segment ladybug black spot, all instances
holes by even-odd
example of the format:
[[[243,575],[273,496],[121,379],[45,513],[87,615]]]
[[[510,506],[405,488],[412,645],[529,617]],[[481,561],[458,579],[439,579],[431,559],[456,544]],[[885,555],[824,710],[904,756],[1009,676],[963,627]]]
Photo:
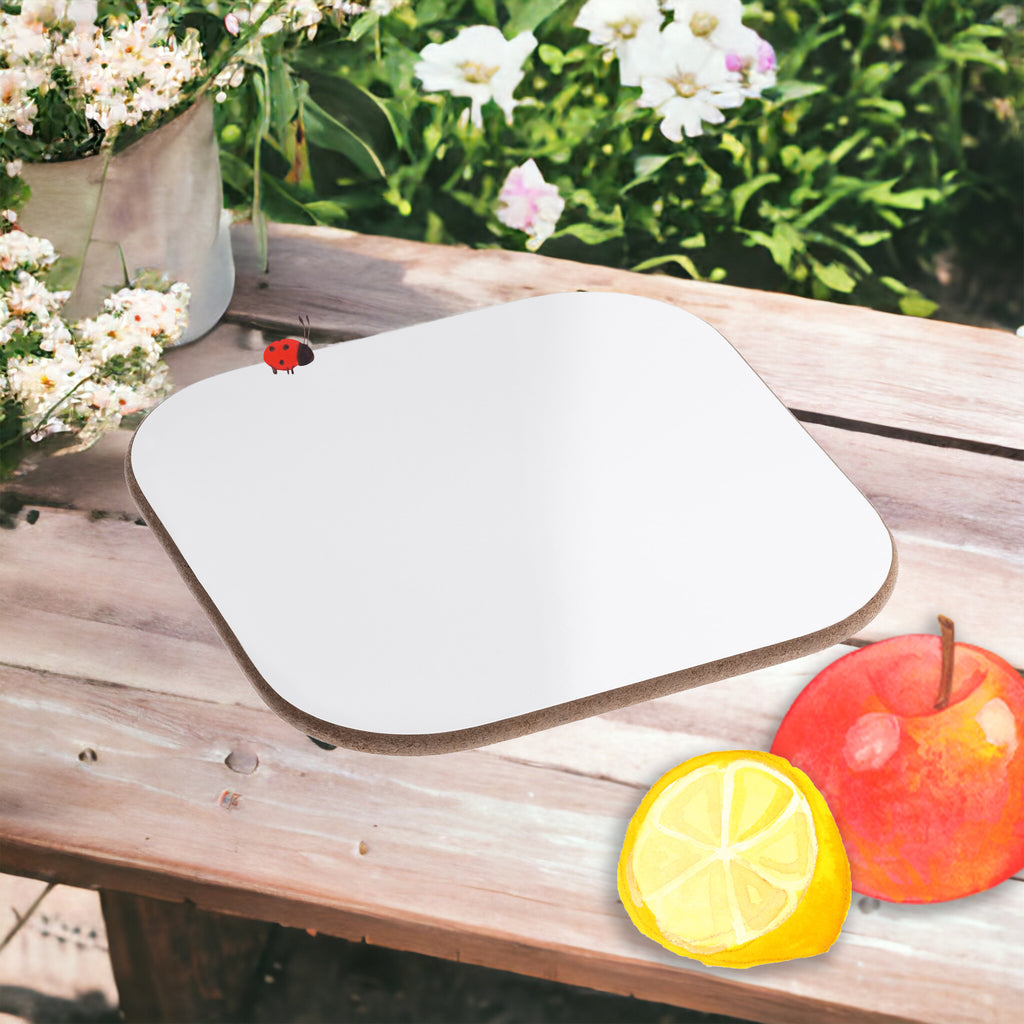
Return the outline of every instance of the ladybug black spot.
[[[283,346],[284,351],[288,351],[290,347],[289,344],[285,343]]]
[[[275,350],[275,346],[274,345],[270,345],[269,347],[269,351],[272,352],[276,351]]]
[[[284,359],[280,359],[279,361],[279,365],[284,365]]]

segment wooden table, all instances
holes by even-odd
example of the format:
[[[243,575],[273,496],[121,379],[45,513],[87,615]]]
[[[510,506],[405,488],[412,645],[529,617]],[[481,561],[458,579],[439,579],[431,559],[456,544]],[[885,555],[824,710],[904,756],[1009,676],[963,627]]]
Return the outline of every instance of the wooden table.
[[[51,461],[6,488],[41,514],[0,535],[0,831],[3,871],[102,890],[115,969],[128,1015],[178,1017],[223,1005],[237,979],[208,953],[210,941],[231,953],[238,973],[259,945],[259,932],[240,918],[279,923],[730,1015],[778,1023],[907,1019],[951,1024],[1016,1021],[1024,993],[1024,876],[950,905],[900,907],[855,897],[842,937],[826,956],[745,971],[712,970],[672,956],[634,931],[616,897],[614,870],[625,824],[648,785],[672,765],[706,750],[769,746],[782,713],[816,671],[850,648],[844,645],[791,663],[478,750],[417,759],[320,749],[264,707],[131,503],[121,473],[128,432],[118,432],[85,454]],[[312,318],[314,343],[356,337],[532,295],[579,289],[624,291],[673,302],[710,322],[726,336],[882,514],[897,540],[901,570],[893,598],[853,645],[905,632],[933,632],[938,611],[955,619],[959,638],[991,649],[1024,666],[1024,345],[1011,334],[492,250],[480,252],[282,225],[271,231],[270,275],[257,274],[249,230],[237,228],[238,286],[226,323],[205,339],[168,355],[178,386],[261,359],[263,335],[293,332],[300,312]],[[296,519],[301,512],[283,492],[265,508],[268,525]]]

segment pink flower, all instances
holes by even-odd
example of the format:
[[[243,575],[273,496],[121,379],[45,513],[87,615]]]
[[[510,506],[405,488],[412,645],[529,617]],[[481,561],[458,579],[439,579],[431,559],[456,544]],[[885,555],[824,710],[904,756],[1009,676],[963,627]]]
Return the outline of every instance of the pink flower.
[[[529,236],[527,248],[534,251],[552,234],[565,205],[556,186],[546,183],[533,158],[508,172],[499,194],[497,217],[506,226],[526,232]]]
[[[225,30],[233,36],[238,36],[240,29],[240,25],[239,20],[236,14],[232,12],[229,12],[224,19]]]

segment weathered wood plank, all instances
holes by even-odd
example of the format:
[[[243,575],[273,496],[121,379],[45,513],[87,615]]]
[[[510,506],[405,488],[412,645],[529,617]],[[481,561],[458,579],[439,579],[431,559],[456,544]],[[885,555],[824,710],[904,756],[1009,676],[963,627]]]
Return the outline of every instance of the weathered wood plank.
[[[149,1024],[200,1021],[209,1024],[242,1020],[245,1006],[256,983],[256,971],[268,939],[271,925],[202,911],[190,903],[175,903],[107,890],[100,894],[112,965],[117,984],[121,1019],[128,1024]]]
[[[931,907],[899,907],[856,900],[838,945],[827,956],[744,972],[707,969],[677,960],[635,932],[616,901],[613,867],[625,825],[644,787],[664,766],[666,750],[637,748],[635,734],[610,732],[603,739],[609,763],[627,762],[645,778],[639,785],[513,760],[510,746],[421,759],[390,758],[345,751],[322,752],[268,712],[135,691],[129,701],[121,688],[5,668],[0,675],[3,730],[20,741],[0,743],[0,774],[5,780],[0,829],[5,837],[5,868],[45,876],[53,870],[77,884],[107,885],[175,899],[192,899],[201,907],[265,918],[544,976],[769,1021],[870,1020],[885,1014],[921,1021],[1010,1023],[1024,991],[1018,919],[1024,910],[1024,885],[1014,880],[978,897]],[[261,764],[252,775],[239,775],[223,759],[242,738],[257,753]],[[96,752],[96,760],[78,760],[84,745]],[[694,738],[681,736],[678,757]]]
[[[233,236],[238,276],[229,316],[277,330],[294,332],[300,312],[312,318],[315,336],[353,338],[531,296],[576,289],[621,291],[667,301],[693,312],[720,331],[789,407],[912,430],[1024,449],[1024,345],[1008,332],[929,321],[759,291],[618,270],[520,253],[438,246],[304,226],[271,224],[269,275],[259,273],[249,226],[238,225]]]
[[[91,519],[81,513],[45,508],[36,523],[0,533],[0,587],[19,598],[0,622],[0,638],[8,663],[126,683],[177,677],[185,668],[222,681],[236,676],[211,627],[150,532],[130,518]],[[1006,597],[1024,590],[1024,462],[813,425],[810,432],[881,513],[896,538],[901,565],[894,595],[875,620],[856,637],[862,642],[906,632],[932,632],[938,612],[955,619],[962,639],[994,648],[1014,665],[1024,665],[1024,606]],[[135,514],[119,468],[106,449],[96,453],[95,495],[127,517]],[[75,496],[52,477],[43,496],[58,501]],[[159,638],[162,631],[175,641],[172,646]],[[91,461],[93,452],[72,458]]]

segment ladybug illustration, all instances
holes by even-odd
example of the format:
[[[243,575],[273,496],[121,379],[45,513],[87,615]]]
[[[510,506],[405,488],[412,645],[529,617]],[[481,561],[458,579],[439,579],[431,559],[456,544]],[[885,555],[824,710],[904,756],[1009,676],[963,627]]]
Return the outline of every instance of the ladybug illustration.
[[[269,344],[264,350],[263,359],[266,364],[271,367],[275,375],[281,370],[289,374],[294,373],[295,366],[304,366],[310,364],[314,359],[314,353],[309,343],[310,322],[308,317],[304,320],[300,317],[300,323],[303,327],[303,337],[301,341],[294,338],[283,338]]]

